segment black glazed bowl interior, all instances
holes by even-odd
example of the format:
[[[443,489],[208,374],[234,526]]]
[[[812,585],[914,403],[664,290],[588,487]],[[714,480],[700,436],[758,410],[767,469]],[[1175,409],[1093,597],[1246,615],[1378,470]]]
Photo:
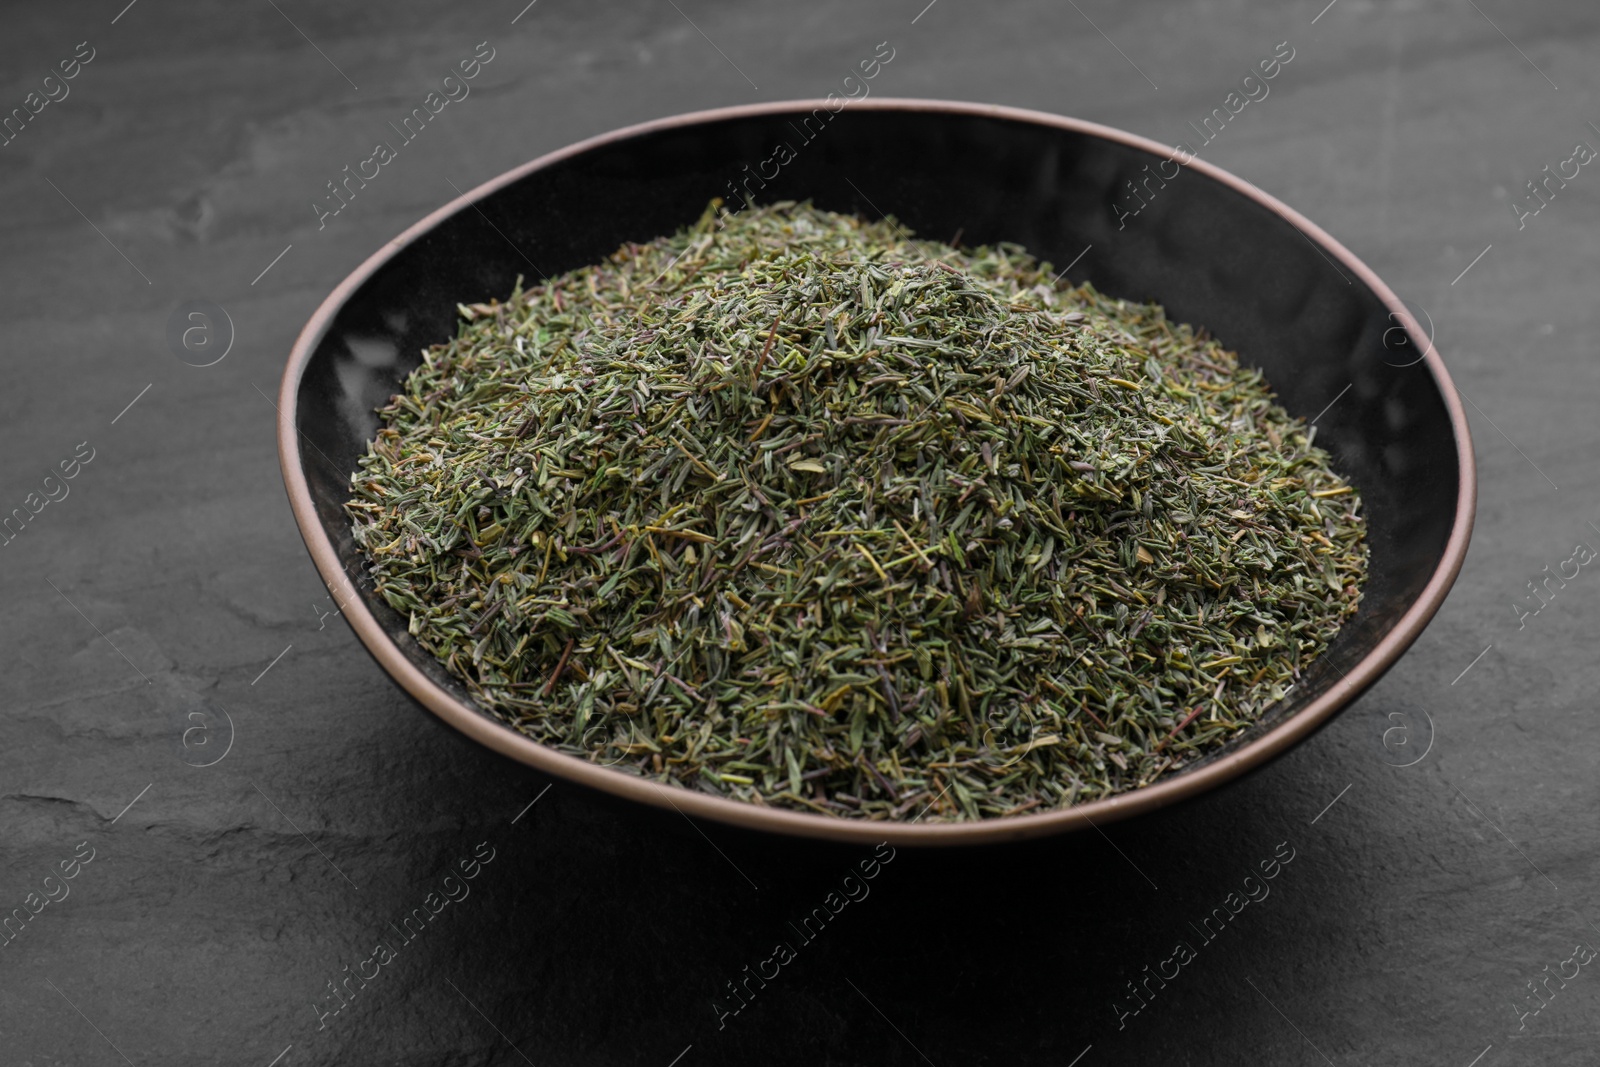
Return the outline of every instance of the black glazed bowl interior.
[[[563,778],[650,804],[776,833],[913,844],[979,843],[1070,830],[1148,810],[1204,791],[1272,758],[1311,733],[1387,669],[1418,635],[1444,598],[1466,552],[1476,486],[1466,420],[1444,367],[1393,293],[1365,266],[1315,226],[1252,186],[1198,160],[1179,166],[1165,147],[1115,130],[1034,112],[927,101],[873,100],[831,114],[820,102],[762,105],[677,117],[609,134],[548,156],[492,181],[432,214],[374,255],[324,302],[297,340],[281,387],[280,454],[292,506],[314,560],[367,649],[414,697],[459,730],[496,750]],[[1317,441],[1362,495],[1369,524],[1370,572],[1359,610],[1288,698],[1215,754],[1147,787],[1067,809],[978,822],[862,822],[767,808],[653,783],[546,749],[474,707],[462,686],[407,634],[407,621],[373,593],[343,510],[351,473],[379,426],[376,412],[420,361],[421,350],[454,335],[457,304],[507,297],[520,275],[532,281],[598,261],[623,243],[648,241],[692,223],[715,195],[732,201],[736,181],[760,202],[809,198],[822,208],[874,218],[890,213],[920,236],[974,245],[1012,240],[1110,295],[1161,303],[1172,320],[1201,326],[1260,370],[1290,413],[1316,419]],[[793,158],[775,165],[778,145],[788,145]]]

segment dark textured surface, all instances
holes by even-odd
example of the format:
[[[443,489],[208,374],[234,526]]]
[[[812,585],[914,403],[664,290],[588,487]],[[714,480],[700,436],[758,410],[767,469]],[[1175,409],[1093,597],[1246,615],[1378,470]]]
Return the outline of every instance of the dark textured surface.
[[[0,1063],[262,1064],[372,1064],[701,1064],[1073,1063],[1145,1064],[1591,1064],[1600,1025],[1600,974],[1585,964],[1537,1015],[1526,983],[1600,940],[1600,806],[1593,699],[1600,593],[1585,566],[1517,628],[1528,580],[1600,541],[1596,441],[1595,176],[1587,166],[1519,229],[1512,201],[1538,206],[1522,183],[1599,139],[1593,5],[1339,0],[1312,25],[1323,4],[972,4],[846,5],[535,5],[511,25],[521,5],[168,5],[10,6],[0,17],[0,103],[13,108],[86,37],[96,56],[0,155],[5,390],[0,393],[0,515],[24,503],[84,440],[94,456],[0,553],[8,668],[0,677],[0,906],[19,909],[75,851],[94,856],[0,953]],[[1452,598],[1410,655],[1331,727],[1264,772],[1204,801],[1094,835],[990,853],[897,856],[811,945],[786,925],[822,902],[857,852],[773,842],[632,810],[556,785],[513,825],[546,783],[459,740],[404,698],[358,647],[305,558],[277,473],[270,400],[291,339],[325,293],[385,239],[462,190],[542,152],[623,124],[706,106],[826,94],[884,38],[898,50],[872,92],[980,100],[1063,112],[1176,142],[1284,39],[1297,56],[1201,153],[1307,213],[1428,313],[1473,418],[1482,484],[1475,542]],[[478,80],[319,232],[311,202],[486,38],[498,52]],[[168,313],[195,297],[224,306],[238,335],[224,360],[202,369],[178,361],[166,342]],[[1211,945],[1190,930],[1285,840],[1296,855]],[[710,1001],[782,938],[799,952],[720,1032]],[[390,931],[483,841],[495,856],[410,943]],[[1199,954],[1120,1031],[1112,1002],[1182,937]],[[314,1005],[384,937],[399,953],[321,1030]]]

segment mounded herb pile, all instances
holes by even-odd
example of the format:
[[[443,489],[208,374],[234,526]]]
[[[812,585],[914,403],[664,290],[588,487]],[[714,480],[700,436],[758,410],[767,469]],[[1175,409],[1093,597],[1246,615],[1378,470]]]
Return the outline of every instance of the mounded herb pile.
[[[1215,749],[1282,696],[1355,608],[1367,563],[1357,497],[1258,376],[1201,333],[1167,322],[1159,310],[1052,283],[1053,270],[1014,246],[961,250],[806,205],[780,204],[719,217],[715,204],[698,225],[489,303],[463,306],[457,338],[426,352],[354,477],[348,511],[380,592],[482,706],[543,744],[645,776],[751,802],[861,818],[975,819],[1056,808],[1142,786]]]

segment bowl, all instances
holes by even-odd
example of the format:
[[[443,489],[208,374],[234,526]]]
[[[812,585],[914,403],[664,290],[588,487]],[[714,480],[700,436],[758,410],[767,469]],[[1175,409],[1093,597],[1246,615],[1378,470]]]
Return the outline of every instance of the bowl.
[[[427,216],[376,252],[322,301],[293,346],[281,385],[278,431],[281,465],[293,511],[314,563],[366,649],[411,696],[467,737],[550,775],[644,804],[765,832],[857,842],[920,845],[984,844],[1089,828],[1197,796],[1268,762],[1311,734],[1383,674],[1417,637],[1445,598],[1466,553],[1473,518],[1475,478],[1467,420],[1442,361],[1400,300],[1370,269],[1316,225],[1240,178],[1149,140],[1092,123],[1011,108],[936,101],[878,99],[849,104],[801,101],[713,110],[628,127],[554,152],[489,181]],[[407,620],[373,592],[343,510],[351,473],[379,426],[376,412],[420,361],[421,349],[452,337],[459,303],[507,297],[519,275],[537,279],[596,262],[625,242],[644,242],[694,222],[714,195],[738,204],[745,189],[759,201],[811,198],[819,207],[875,218],[890,212],[921,236],[972,245],[1012,240],[1110,295],[1163,304],[1172,320],[1201,326],[1263,373],[1287,411],[1314,420],[1318,442],[1363,496],[1369,528],[1370,571],[1359,609],[1287,697],[1215,753],[1146,787],[1060,810],[971,822],[859,821],[764,807],[651,781],[545,748],[476,707],[458,682],[407,633]]]

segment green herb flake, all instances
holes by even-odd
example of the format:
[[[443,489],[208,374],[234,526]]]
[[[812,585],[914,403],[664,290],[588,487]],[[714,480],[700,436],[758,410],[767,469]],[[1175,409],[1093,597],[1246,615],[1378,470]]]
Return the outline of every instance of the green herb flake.
[[[1263,379],[1201,331],[1168,322],[1160,309],[1054,283],[1052,269],[1013,244],[965,250],[907,237],[904,229],[787,202],[726,215],[716,201],[697,225],[492,302],[463,305],[457,338],[425,352],[353,477],[348,512],[378,591],[483,708],[549,747],[667,783],[760,804],[859,819],[980,819],[1060,808],[1144,786],[1216,750],[1282,698],[1357,606],[1368,563],[1358,493],[1333,472],[1306,425],[1276,405]]]

